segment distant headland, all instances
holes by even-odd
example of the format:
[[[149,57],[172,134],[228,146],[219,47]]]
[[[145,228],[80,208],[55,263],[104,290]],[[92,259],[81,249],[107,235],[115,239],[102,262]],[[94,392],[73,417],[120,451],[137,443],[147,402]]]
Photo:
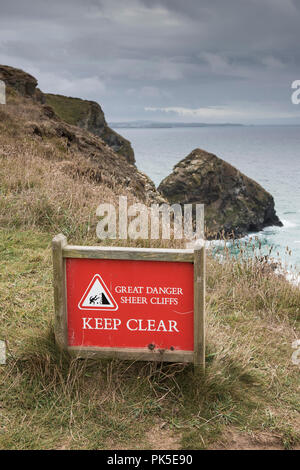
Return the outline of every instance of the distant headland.
[[[226,123],[217,123],[213,124],[207,123],[200,123],[194,122],[190,123],[174,122],[165,122],[137,120],[138,121],[109,122],[109,125],[113,128],[176,128],[207,127],[240,127],[244,124]]]

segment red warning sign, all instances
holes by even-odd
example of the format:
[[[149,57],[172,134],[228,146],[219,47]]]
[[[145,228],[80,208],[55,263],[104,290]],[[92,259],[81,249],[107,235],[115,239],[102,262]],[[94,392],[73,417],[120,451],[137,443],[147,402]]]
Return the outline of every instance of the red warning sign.
[[[194,268],[193,263],[183,262],[75,258],[68,258],[66,261],[68,341],[69,346],[86,347],[141,348],[165,349],[183,351],[193,351],[194,345]]]

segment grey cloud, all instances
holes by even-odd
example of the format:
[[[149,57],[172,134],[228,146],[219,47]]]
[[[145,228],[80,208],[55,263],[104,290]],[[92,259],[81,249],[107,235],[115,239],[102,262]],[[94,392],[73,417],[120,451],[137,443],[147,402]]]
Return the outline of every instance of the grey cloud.
[[[144,107],[165,108],[173,107],[202,108],[213,106],[241,107],[251,105],[251,121],[253,121],[253,107],[269,106],[270,110],[282,110],[280,117],[294,112],[298,120],[298,109],[290,104],[290,83],[300,77],[300,59],[299,40],[300,6],[297,0],[184,0],[54,0],[47,2],[43,0],[9,1],[0,0],[0,62],[23,68],[38,77],[41,88],[47,91],[74,94],[101,102],[109,119],[132,119],[149,117]],[[156,118],[166,118],[162,114]]]

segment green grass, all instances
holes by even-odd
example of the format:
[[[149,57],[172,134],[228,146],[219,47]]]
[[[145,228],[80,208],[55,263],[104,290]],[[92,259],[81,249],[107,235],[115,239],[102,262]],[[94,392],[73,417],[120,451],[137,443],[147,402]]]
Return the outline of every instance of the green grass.
[[[298,368],[291,363],[291,343],[296,337],[296,329],[299,316],[300,292],[272,274],[264,275],[247,264],[233,262],[220,264],[208,257],[207,301],[208,325],[207,368],[205,376],[194,376],[192,365],[148,363],[144,362],[75,360],[57,351],[53,335],[53,314],[51,248],[51,235],[34,230],[19,231],[3,229],[0,233],[0,250],[2,262],[0,266],[0,339],[6,339],[8,350],[8,364],[0,367],[0,449],[38,449],[61,448],[73,449],[168,448],[197,449],[215,447],[233,430],[239,435],[256,436],[266,432],[278,439],[279,445],[290,449],[299,443],[299,429]]]
[[[61,95],[49,94],[45,94],[46,100],[46,104],[52,107],[57,115],[63,120],[68,123],[72,125],[77,125],[80,120],[88,113],[91,104],[87,101],[79,98],[68,97]]]

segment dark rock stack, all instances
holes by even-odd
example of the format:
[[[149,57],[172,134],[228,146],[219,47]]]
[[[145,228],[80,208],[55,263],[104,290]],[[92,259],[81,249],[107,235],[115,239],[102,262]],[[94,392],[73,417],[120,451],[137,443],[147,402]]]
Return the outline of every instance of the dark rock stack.
[[[273,197],[257,183],[223,160],[212,154],[200,149],[195,149],[175,166],[172,173],[161,182],[158,189],[165,198],[171,203],[205,203],[205,215],[206,235],[208,239],[219,237],[223,234],[227,236],[241,237],[250,232],[260,231],[265,227],[274,225],[283,226],[275,211]]]

